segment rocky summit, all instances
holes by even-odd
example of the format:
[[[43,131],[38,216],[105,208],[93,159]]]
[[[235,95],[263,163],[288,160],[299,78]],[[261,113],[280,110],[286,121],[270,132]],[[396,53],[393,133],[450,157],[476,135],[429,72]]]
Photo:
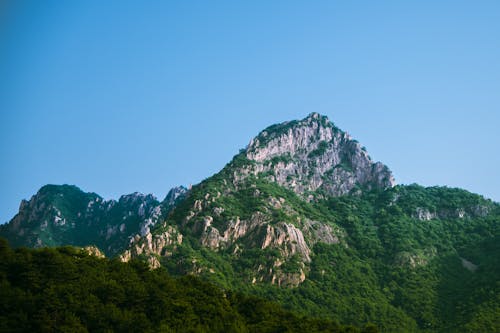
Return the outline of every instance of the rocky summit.
[[[0,235],[16,246],[34,247],[68,245],[88,248],[89,253],[114,257],[126,262],[135,259],[143,260],[153,269],[162,267],[175,275],[193,274],[217,284],[226,290],[235,290],[275,300],[295,311],[357,325],[373,322],[384,332],[494,332],[500,330],[499,311],[500,205],[479,195],[459,189],[413,185],[397,185],[387,165],[372,160],[363,146],[322,115],[312,113],[305,118],[273,125],[262,131],[219,172],[190,188],[178,187],[171,190],[161,203],[154,196],[135,193],[123,196],[118,200],[105,200],[94,193],[86,193],[74,186],[47,185],[28,201],[22,201],[18,214],[7,224],[0,227]]]
[[[357,187],[366,189],[377,188],[385,188],[394,186],[394,179],[388,167],[379,162],[374,163],[364,148],[348,134],[337,128],[328,118],[317,113],[312,113],[304,120],[287,122],[269,127],[261,132],[256,138],[252,139],[245,152],[247,159],[253,162],[249,167],[241,170],[242,174],[267,174],[269,179],[298,193],[303,195],[316,191],[320,191],[328,195],[337,196],[347,194]]]

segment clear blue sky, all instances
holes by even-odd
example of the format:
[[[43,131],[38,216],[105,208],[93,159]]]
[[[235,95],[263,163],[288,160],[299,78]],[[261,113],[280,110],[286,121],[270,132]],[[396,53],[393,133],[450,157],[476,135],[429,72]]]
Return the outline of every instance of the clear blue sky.
[[[30,197],[43,185],[69,183],[111,199],[135,191],[153,193],[161,199],[173,185],[196,183],[218,171],[263,128],[273,123],[304,117],[311,112],[323,113],[366,146],[372,157],[385,163],[392,169],[398,182],[461,187],[500,201],[500,1],[116,1],[32,1],[2,2],[0,9],[0,223],[9,220],[16,212],[21,199]]]

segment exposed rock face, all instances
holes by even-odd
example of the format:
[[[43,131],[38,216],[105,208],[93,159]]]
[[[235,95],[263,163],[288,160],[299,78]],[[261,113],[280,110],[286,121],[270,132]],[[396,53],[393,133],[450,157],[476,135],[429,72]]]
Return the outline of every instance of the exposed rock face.
[[[88,255],[93,256],[100,258],[105,258],[105,256],[100,249],[95,246],[87,246],[83,248],[83,252],[84,250]]]
[[[489,213],[489,207],[482,205],[474,205],[476,206],[462,207],[454,209],[442,209],[435,211],[431,211],[428,209],[420,207],[417,207],[412,217],[422,221],[427,221],[438,218],[443,219],[452,219],[457,218],[461,219],[465,218],[486,217]]]
[[[462,266],[466,269],[472,272],[475,272],[477,270],[478,266],[470,261],[464,258],[460,258],[462,263]]]
[[[188,193],[188,189],[183,186],[179,186],[171,189],[167,194],[165,198],[162,203],[164,207],[168,209],[172,209],[174,207],[187,196]]]
[[[254,213],[249,220],[241,220],[238,216],[221,226],[221,231],[213,226],[212,227],[213,218],[209,216],[204,217],[200,227],[199,225],[194,225],[193,230],[197,231],[200,230],[201,232],[200,240],[201,244],[215,250],[223,247],[227,248],[239,239],[245,236],[248,232],[253,231],[258,227],[266,222],[265,216],[259,212]]]
[[[483,217],[487,216],[490,212],[490,208],[488,206],[482,205],[474,205],[476,206],[472,207],[472,215],[475,216],[479,217]]]
[[[312,244],[319,242],[330,244],[338,244],[340,240],[339,237],[342,237],[344,235],[340,229],[335,230],[332,226],[324,222],[315,221],[309,220],[304,220],[302,230],[309,240],[310,239]]]
[[[148,262],[151,268],[156,268],[160,266],[160,263],[157,257],[162,256],[167,256],[171,255],[176,246],[182,244],[183,237],[176,227],[172,226],[164,226],[163,231],[159,233],[152,234],[150,231],[145,236],[141,237],[138,235],[130,241],[130,245],[126,251],[120,255],[120,259],[125,262],[127,262],[133,258],[144,256],[148,258]]]
[[[310,257],[311,251],[305,241],[301,230],[300,230],[291,224],[283,223],[279,223],[275,226],[268,225],[265,227],[264,238],[260,247],[263,249],[270,246],[281,250],[284,257],[287,258],[297,254],[306,262],[310,262],[311,261]]]
[[[214,218],[209,216],[204,218],[201,226],[195,226],[195,230],[202,228],[200,239],[201,244],[214,250],[223,248],[227,248],[241,239],[248,243],[249,247],[253,248],[257,247],[262,249],[271,248],[279,249],[283,258],[288,258],[296,254],[305,262],[310,262],[310,257],[311,251],[305,240],[304,236],[301,230],[290,223],[280,222],[271,226],[269,218],[257,211],[250,219],[242,220],[238,217],[224,225],[221,231],[211,225]],[[338,238],[330,232],[332,232],[331,227],[325,226],[320,232],[324,233],[318,237],[318,233],[314,233],[315,240],[320,241],[321,237],[325,237],[327,241],[333,243],[338,242]]]
[[[162,210],[157,200],[153,195],[149,194],[146,195],[141,193],[136,192],[131,194],[121,196],[117,204],[118,205],[124,207],[132,207],[137,209],[127,211],[125,218],[121,218],[126,221],[127,217],[136,216],[140,220],[139,229],[139,233],[143,236],[150,232],[150,227],[154,226],[162,217]],[[107,237],[116,232],[123,232],[127,229],[125,224],[121,223],[116,229],[116,226],[109,226]]]
[[[405,251],[397,253],[394,259],[394,263],[399,266],[405,266],[413,268],[420,266],[424,266],[428,264],[430,260],[436,256],[437,252],[436,248],[430,247],[431,248],[426,248],[422,250],[417,251],[413,253],[409,252],[405,252]]]
[[[422,221],[428,221],[436,218],[437,216],[437,214],[433,212],[431,212],[427,209],[419,207],[417,207],[414,214],[413,213],[413,217]]]
[[[336,127],[325,117],[313,112],[306,118],[300,121],[287,122],[272,126],[261,132],[256,138],[252,139],[246,150],[246,157],[253,163],[241,171],[242,178],[249,174],[262,174],[281,185],[291,189],[300,194],[318,190],[322,190],[330,195],[336,196],[348,193],[357,186],[372,188],[385,188],[394,186],[394,179],[388,167],[378,162],[374,163],[361,145],[347,134]]]

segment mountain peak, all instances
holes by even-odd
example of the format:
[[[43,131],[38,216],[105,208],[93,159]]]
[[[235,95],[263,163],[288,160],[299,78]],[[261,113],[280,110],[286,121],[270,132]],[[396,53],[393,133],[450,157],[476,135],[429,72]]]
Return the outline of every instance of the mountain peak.
[[[388,167],[379,162],[374,163],[364,148],[348,134],[339,129],[325,116],[315,113],[311,113],[305,119],[289,121],[270,126],[258,134],[249,144],[245,152],[247,159],[253,162],[253,170],[248,170],[254,174],[266,174],[270,181],[274,181],[301,194],[320,190],[329,195],[342,195],[348,193],[357,187],[374,188],[385,188],[394,186],[394,179]]]
[[[174,207],[177,203],[185,198],[189,190],[185,187],[181,185],[182,186],[177,186],[172,188],[167,194],[164,200],[163,201],[163,205],[169,209]]]
[[[330,122],[327,116],[323,115],[320,114],[316,112],[311,112],[307,117],[302,120],[302,122],[312,122],[316,121],[321,123],[323,124],[327,124]]]
[[[340,131],[329,120],[326,116],[321,115],[317,113],[312,113],[302,120],[294,120],[272,125],[260,132],[256,138],[252,139],[247,147],[247,151],[252,151],[267,144],[274,139],[284,135],[288,135],[290,136],[295,134],[294,129],[302,128],[305,129],[310,129],[310,133],[317,131],[324,132],[329,129],[331,130]],[[302,142],[303,148],[309,144],[309,142]],[[325,139],[324,137],[320,137],[320,139]]]

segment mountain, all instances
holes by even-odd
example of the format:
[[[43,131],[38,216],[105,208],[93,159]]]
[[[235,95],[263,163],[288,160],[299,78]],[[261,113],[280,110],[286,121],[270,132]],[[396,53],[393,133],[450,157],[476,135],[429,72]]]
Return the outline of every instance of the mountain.
[[[107,256],[113,256],[122,252],[133,238],[149,233],[150,228],[163,218],[188,191],[182,187],[175,188],[170,191],[164,201],[160,203],[153,195],[144,195],[136,192],[131,194],[121,196],[118,201],[112,200],[106,200],[94,193],[85,193],[76,186],[66,185],[45,185],[28,201],[22,200],[18,214],[11,220],[9,224],[0,226],[0,235],[8,239],[12,245],[33,247],[71,245],[79,246],[94,245],[103,250]]]
[[[135,258],[147,261],[154,268],[162,266],[174,275],[195,274],[224,288],[260,296],[277,301],[287,308],[305,314],[325,317],[360,326],[373,321],[385,332],[500,332],[500,245],[500,204],[463,190],[444,187],[425,188],[418,185],[396,185],[391,172],[383,163],[372,161],[365,148],[323,116],[313,113],[304,119],[271,126],[261,132],[218,173],[187,190],[182,188],[178,197],[173,193],[159,204],[161,215],[140,232],[144,220],[137,219],[130,233],[119,234],[124,241],[110,251],[107,240],[94,236],[86,238],[68,230],[68,238],[58,241],[81,246],[86,242],[101,247],[109,255],[115,255],[125,262]],[[31,246],[33,237],[42,239],[39,226],[44,220],[23,212],[22,206],[20,212],[0,233],[14,244]],[[119,229],[119,219],[102,221]],[[67,216],[77,215],[78,209],[68,209]],[[102,235],[103,228],[95,224],[96,235]],[[51,211],[40,207],[42,217]],[[82,219],[79,225],[84,226],[91,219]],[[22,233],[16,225],[24,225]]]
[[[121,258],[126,259],[145,255],[155,268],[161,264],[155,255],[163,256],[182,243],[182,235],[194,235],[202,246],[215,250],[238,247],[238,251],[261,249],[278,250],[280,254],[271,267],[259,265],[258,274],[251,279],[287,285],[297,285],[305,279],[306,263],[310,262],[311,246],[317,242],[338,243],[342,231],[335,225],[316,220],[314,215],[302,214],[296,209],[317,197],[337,196],[353,192],[375,188],[382,189],[393,186],[394,180],[387,166],[380,163],[374,163],[360,144],[332,124],[327,118],[316,113],[312,113],[302,121],[294,121],[272,126],[263,131],[218,174],[194,187],[190,196],[174,214],[173,218],[156,231],[136,240]],[[284,273],[279,266],[292,258],[303,268]],[[273,195],[267,191],[285,192],[282,196]],[[317,212],[325,222],[332,218]],[[284,197],[291,196],[291,203],[285,201]],[[304,236],[303,230],[309,235]]]

